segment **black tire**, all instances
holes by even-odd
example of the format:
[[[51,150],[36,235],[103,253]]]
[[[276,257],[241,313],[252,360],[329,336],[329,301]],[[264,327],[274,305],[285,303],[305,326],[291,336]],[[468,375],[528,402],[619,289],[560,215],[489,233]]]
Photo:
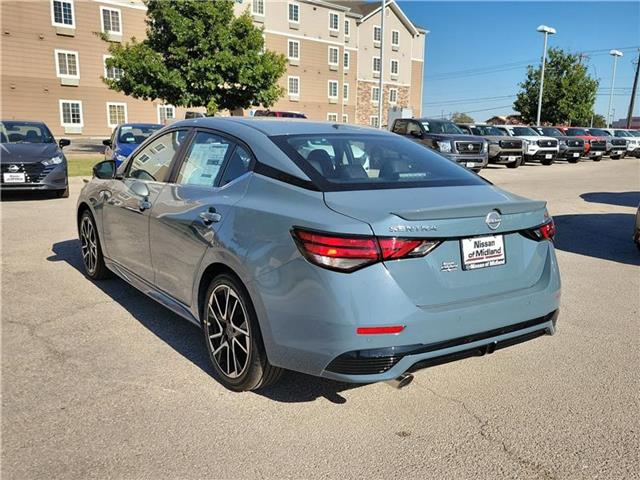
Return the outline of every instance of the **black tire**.
[[[580,162],[580,158],[569,158],[568,161],[569,163],[574,164],[578,163]]]
[[[68,198],[69,196],[69,188],[68,186],[63,190],[59,190],[55,192],[57,198]]]
[[[102,280],[110,277],[111,273],[104,263],[104,257],[101,248],[96,225],[93,216],[89,210],[85,210],[81,216],[78,227],[80,239],[81,253],[86,275],[93,280]]]
[[[515,169],[519,167],[523,161],[523,159],[518,159],[518,160],[506,164],[507,168]]]
[[[602,156],[594,156],[593,159],[594,162],[600,162],[602,158]]]
[[[546,160],[541,160],[542,165],[549,166],[553,164],[554,163],[554,159],[549,160],[545,159]]]
[[[215,378],[228,389],[236,392],[255,390],[278,382],[284,370],[271,365],[267,358],[255,310],[246,289],[236,277],[229,274],[220,274],[211,281],[204,300],[202,324],[205,342],[213,368]]]

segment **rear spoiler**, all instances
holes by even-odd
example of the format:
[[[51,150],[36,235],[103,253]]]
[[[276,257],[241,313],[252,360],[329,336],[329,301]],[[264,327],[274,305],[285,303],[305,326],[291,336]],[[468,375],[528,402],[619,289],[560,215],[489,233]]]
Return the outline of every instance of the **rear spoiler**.
[[[392,212],[391,213],[405,220],[410,221],[431,220],[457,218],[465,218],[486,216],[490,212],[495,210],[504,215],[516,214],[537,211],[546,208],[546,201],[521,200],[517,200],[501,204],[489,203],[461,205],[443,208],[442,206],[431,208],[426,208],[414,210],[408,210]]]

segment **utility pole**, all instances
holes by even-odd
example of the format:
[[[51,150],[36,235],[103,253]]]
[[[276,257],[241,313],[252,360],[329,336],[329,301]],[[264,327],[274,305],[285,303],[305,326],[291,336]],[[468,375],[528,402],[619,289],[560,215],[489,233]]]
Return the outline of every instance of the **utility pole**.
[[[386,0],[381,0],[381,18],[380,27],[381,31],[380,52],[380,69],[379,88],[378,111],[378,128],[381,129],[383,128],[383,124],[382,120],[383,114],[383,102],[385,97],[383,89],[384,67],[384,55],[385,35],[384,28],[385,20]]]
[[[606,124],[607,128],[610,128],[611,124],[613,120],[612,115],[612,109],[614,90],[617,63],[618,57],[622,57],[623,53],[618,50],[610,50],[609,54],[613,57],[613,70],[612,75],[610,95],[609,102]]]
[[[536,120],[536,125],[541,125],[541,113],[543,93],[544,83],[544,78],[547,50],[548,35],[552,35],[556,33],[556,31],[554,28],[544,25],[540,25],[537,29],[537,31],[544,34],[544,41],[541,70],[539,95]]]
[[[629,106],[627,118],[626,123],[626,127],[627,129],[631,128],[632,119],[633,111],[635,106],[635,102],[636,94],[640,72],[640,50],[639,48],[638,58],[635,63],[636,65],[636,69],[632,91]]]

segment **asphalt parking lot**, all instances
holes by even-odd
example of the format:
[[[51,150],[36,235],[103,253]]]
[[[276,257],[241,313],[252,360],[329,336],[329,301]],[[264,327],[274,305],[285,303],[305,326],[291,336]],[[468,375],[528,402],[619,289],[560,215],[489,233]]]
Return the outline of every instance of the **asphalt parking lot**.
[[[83,182],[72,178],[70,199],[40,199],[36,196],[5,196],[2,205],[2,475],[4,479],[47,478],[487,478],[638,478],[640,474],[640,268],[640,254],[630,240],[635,210],[640,200],[640,159],[550,165],[528,165],[515,170],[490,166],[482,175],[510,191],[548,202],[559,229],[556,245],[564,286],[558,333],[482,357],[419,371],[410,387],[397,391],[385,384],[347,385],[289,372],[280,384],[258,393],[231,393],[212,380],[206,350],[199,330],[117,279],[94,283],[83,276],[75,226],[75,201]]]

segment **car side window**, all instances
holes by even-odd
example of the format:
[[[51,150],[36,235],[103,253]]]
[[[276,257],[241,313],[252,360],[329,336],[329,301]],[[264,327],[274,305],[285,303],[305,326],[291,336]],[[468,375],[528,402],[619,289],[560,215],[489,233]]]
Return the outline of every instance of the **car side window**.
[[[207,132],[198,132],[191,143],[190,147],[180,168],[176,181],[177,184],[213,187],[217,182],[218,178],[221,174],[225,161],[233,151],[234,144],[225,138],[215,134]]]
[[[405,120],[396,120],[393,127],[393,131],[394,133],[403,135],[407,134],[407,123],[409,123]]]
[[[157,138],[134,157],[127,171],[126,177],[149,181],[166,182],[170,174],[171,166],[172,161],[178,151],[188,132],[187,130],[176,130],[163,135]]]
[[[421,134],[421,130],[417,123],[415,122],[408,122],[407,129],[406,133],[411,135],[412,134]]]
[[[220,185],[222,186],[227,184],[249,171],[252,157],[243,146],[238,145],[229,159],[224,171]]]

